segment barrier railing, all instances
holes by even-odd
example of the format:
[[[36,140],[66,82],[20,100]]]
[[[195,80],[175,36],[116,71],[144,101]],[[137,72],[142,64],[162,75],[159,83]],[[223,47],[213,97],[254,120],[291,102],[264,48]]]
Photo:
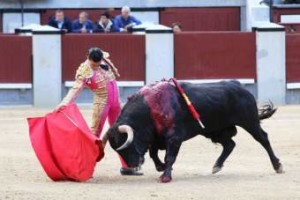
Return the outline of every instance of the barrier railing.
[[[287,82],[290,83],[300,83],[300,53],[299,49],[300,43],[300,34],[287,34],[286,37],[286,74]]]
[[[160,23],[170,27],[172,23],[176,22],[180,22],[184,31],[240,31],[240,7],[229,7],[223,8],[225,7],[215,8],[203,8],[167,8],[160,12]]]
[[[32,53],[32,39],[31,37],[6,34],[0,34],[0,83],[24,83],[29,84],[27,83],[32,83],[32,61],[31,57]]]
[[[238,32],[185,32],[174,35],[175,56],[175,76],[179,79],[252,79],[256,79],[256,58],[255,35],[254,33]]]

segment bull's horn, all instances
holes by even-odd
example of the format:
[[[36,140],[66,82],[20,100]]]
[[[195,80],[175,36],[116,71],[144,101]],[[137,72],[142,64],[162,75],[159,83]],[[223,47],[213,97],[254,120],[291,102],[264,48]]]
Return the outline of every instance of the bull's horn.
[[[124,144],[120,146],[117,150],[117,151],[127,148],[132,142],[134,137],[133,130],[130,126],[126,125],[120,125],[118,128],[119,132],[122,133],[127,133],[127,139]]]

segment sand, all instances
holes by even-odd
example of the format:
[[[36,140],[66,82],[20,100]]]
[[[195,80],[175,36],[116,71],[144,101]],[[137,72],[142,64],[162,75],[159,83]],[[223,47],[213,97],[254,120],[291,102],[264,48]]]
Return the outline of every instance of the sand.
[[[106,156],[96,167],[94,177],[85,183],[67,182],[53,182],[46,175],[36,157],[30,144],[28,128],[26,117],[33,116],[41,116],[50,110],[26,107],[22,108],[0,108],[0,200],[12,199],[21,200],[25,199],[32,200],[48,200],[53,199],[57,200],[110,199],[136,200],[145,199],[153,199],[157,200],[164,199],[196,199],[219,200],[234,199],[238,200],[251,199],[258,200],[262,199],[283,200],[300,199],[300,106],[282,106],[274,116],[270,119],[263,121],[262,126],[268,132],[271,143],[276,155],[280,158],[285,170],[285,174],[276,174],[272,167],[266,152],[250,135],[240,128],[234,139],[237,145],[233,152],[226,162],[222,171],[215,175],[211,174],[212,166],[222,150],[220,145],[216,145],[203,137],[199,136],[183,144],[173,170],[173,179],[171,183],[163,184],[157,182],[160,173],[155,170],[154,165],[148,154],[145,155],[146,161],[143,166],[144,176],[135,177],[121,176],[119,172],[120,164],[115,152],[108,145],[106,149]],[[91,108],[81,108],[83,114],[87,121],[90,122]],[[160,157],[163,158],[164,152],[160,152]]]

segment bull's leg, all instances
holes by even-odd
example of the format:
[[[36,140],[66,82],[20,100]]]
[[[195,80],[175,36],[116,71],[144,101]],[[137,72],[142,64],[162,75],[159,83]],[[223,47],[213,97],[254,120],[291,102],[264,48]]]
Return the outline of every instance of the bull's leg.
[[[235,143],[231,138],[236,135],[237,131],[237,130],[235,126],[231,126],[233,127],[230,127],[221,131],[219,131],[213,134],[212,141],[215,142],[222,144],[223,148],[223,150],[221,154],[215,163],[213,167],[212,172],[214,174],[222,170],[223,164],[233,150],[235,146]]]
[[[163,183],[166,183],[171,181],[172,180],[172,176],[171,171],[172,173],[172,167],[175,162],[177,156],[182,142],[178,137],[174,136],[174,137],[168,139],[167,141],[167,145],[165,159],[165,168],[164,173],[160,176],[159,181]]]
[[[231,153],[233,150],[235,146],[235,142],[231,139],[229,139],[229,140],[221,142],[222,146],[223,146],[223,150],[221,154],[215,163],[213,167],[212,172],[214,174],[220,171],[221,171],[221,170],[223,166],[223,164],[228,157]]]
[[[269,141],[267,133],[258,125],[257,128],[250,129],[252,128],[246,129],[254,138],[256,140],[264,147],[268,154],[270,158],[271,162],[273,166],[273,167],[277,173],[283,173],[283,167],[279,160],[275,155]]]
[[[161,162],[160,158],[158,156],[158,148],[156,144],[154,144],[150,146],[149,151],[150,157],[152,158],[156,168],[156,170],[160,172],[160,171],[164,171],[165,169],[165,164]]]

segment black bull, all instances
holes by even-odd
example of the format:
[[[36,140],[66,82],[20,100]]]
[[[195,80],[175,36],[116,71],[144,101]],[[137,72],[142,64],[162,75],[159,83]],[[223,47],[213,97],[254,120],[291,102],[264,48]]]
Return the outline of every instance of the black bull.
[[[118,152],[130,167],[137,167],[141,165],[145,154],[148,150],[157,170],[164,171],[159,180],[162,182],[168,182],[172,180],[171,172],[182,142],[194,137],[199,134],[211,139],[215,143],[220,143],[223,147],[223,151],[216,161],[213,167],[213,173],[220,171],[225,161],[235,147],[235,143],[231,138],[237,134],[236,126],[240,126],[253,136],[253,138],[263,146],[269,155],[273,167],[278,174],[283,172],[282,166],[278,159],[275,155],[269,142],[267,133],[261,128],[260,121],[272,116],[276,110],[271,103],[258,110],[254,96],[243,88],[239,82],[235,81],[223,82],[207,84],[201,84],[179,83],[182,87],[200,115],[205,128],[203,130],[192,116],[184,100],[173,85],[164,81],[143,88],[128,100],[115,124],[108,130],[107,135],[112,148]],[[166,149],[164,163],[158,158],[158,149]]]

